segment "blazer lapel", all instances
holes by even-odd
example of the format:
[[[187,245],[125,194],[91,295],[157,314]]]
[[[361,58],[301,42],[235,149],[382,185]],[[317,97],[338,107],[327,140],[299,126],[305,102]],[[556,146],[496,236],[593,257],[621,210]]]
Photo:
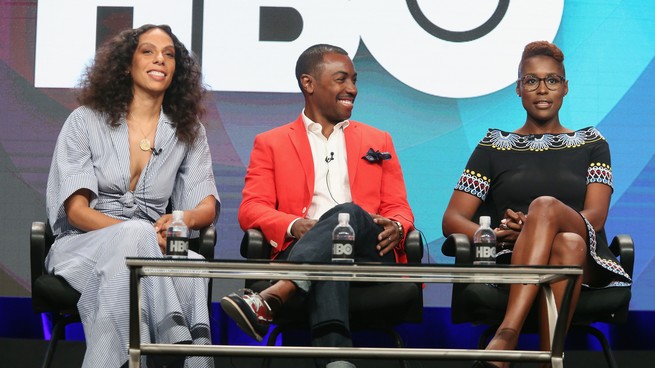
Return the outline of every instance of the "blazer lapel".
[[[358,124],[350,120],[349,126],[344,131],[348,162],[348,169],[349,181],[352,188],[360,161],[359,152],[361,152],[362,136],[361,129],[359,129]]]
[[[313,193],[314,189],[314,182],[315,176],[313,158],[306,131],[301,115],[291,126],[289,132],[289,138],[294,148],[303,167],[303,172],[306,173],[305,177],[307,189],[309,193]]]

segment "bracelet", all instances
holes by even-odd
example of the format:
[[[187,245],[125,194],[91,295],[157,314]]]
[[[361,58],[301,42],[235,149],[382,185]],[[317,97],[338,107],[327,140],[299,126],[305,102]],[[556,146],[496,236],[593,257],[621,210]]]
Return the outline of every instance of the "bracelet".
[[[404,230],[402,224],[398,221],[393,221],[397,227],[399,234],[399,240],[402,240],[404,236]]]

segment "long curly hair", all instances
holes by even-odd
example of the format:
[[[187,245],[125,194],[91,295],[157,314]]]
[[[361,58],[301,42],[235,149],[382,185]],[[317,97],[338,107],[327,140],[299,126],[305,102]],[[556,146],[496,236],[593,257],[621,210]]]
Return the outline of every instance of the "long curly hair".
[[[133,81],[129,70],[141,35],[146,32],[155,28],[160,29],[167,33],[174,42],[176,66],[171,84],[165,92],[163,100],[163,110],[172,120],[176,125],[176,134],[179,140],[188,144],[195,140],[200,122],[200,118],[205,112],[203,101],[206,91],[201,79],[200,67],[196,60],[172,32],[168,25],[157,25],[147,24],[138,28],[125,30],[110,40],[97,50],[93,64],[87,68],[80,84],[80,89],[77,102],[109,115],[109,125],[118,126],[122,114],[126,113],[133,98]]]

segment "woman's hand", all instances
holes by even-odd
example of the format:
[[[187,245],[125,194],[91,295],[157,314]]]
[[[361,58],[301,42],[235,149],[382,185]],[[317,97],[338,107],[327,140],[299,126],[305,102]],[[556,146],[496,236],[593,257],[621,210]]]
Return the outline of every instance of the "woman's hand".
[[[183,220],[189,229],[190,230],[198,230],[212,223],[215,216],[215,198],[211,195],[206,197],[194,208],[190,210],[185,210]],[[166,232],[170,224],[173,220],[172,214],[163,214],[153,225],[157,235],[158,244],[163,254],[166,254]]]
[[[166,233],[168,226],[172,221],[172,214],[164,214],[153,224],[157,235],[158,244],[162,253],[162,254],[166,254]]]
[[[519,211],[516,212],[510,209],[507,209],[499,226],[496,230],[497,242],[501,248],[506,247],[511,247],[518,237],[528,216]]]

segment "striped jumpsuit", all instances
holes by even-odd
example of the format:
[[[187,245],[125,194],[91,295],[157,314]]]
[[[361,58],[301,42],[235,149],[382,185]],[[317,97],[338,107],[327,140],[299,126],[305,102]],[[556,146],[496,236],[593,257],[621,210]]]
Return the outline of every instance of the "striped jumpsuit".
[[[48,217],[56,239],[46,259],[46,267],[49,271],[66,279],[81,295],[78,305],[87,344],[83,367],[121,367],[128,359],[129,274],[124,257],[162,257],[153,224],[165,211],[170,198],[173,209],[192,209],[208,196],[219,198],[215,184],[211,158],[204,128],[200,127],[198,137],[192,145],[179,142],[175,134],[175,125],[162,111],[158,122],[154,145],[160,153],[152,154],[133,191],[129,190],[130,176],[130,157],[127,125],[123,116],[118,127],[109,126],[106,115],[83,106],[73,111],[64,124],[58,138],[48,179],[46,200]],[[211,339],[207,306],[207,279],[197,278],[147,277],[142,279],[142,342],[210,344]],[[82,232],[68,223],[63,204],[70,195],[84,187],[92,192],[91,207],[107,215],[125,221],[96,231]],[[209,357],[191,357],[186,359],[185,367],[213,367],[213,359]],[[190,257],[202,257],[190,251]]]

